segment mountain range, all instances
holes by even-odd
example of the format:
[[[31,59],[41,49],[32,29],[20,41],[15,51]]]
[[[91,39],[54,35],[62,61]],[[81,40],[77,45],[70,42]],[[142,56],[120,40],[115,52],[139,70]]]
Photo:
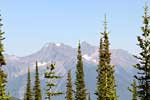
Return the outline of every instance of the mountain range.
[[[38,61],[40,76],[42,91],[43,97],[44,99],[44,93],[46,79],[45,81],[44,77],[44,73],[46,69],[46,68],[51,62],[55,62],[56,64],[56,73],[64,77],[59,81],[58,82],[59,84],[55,91],[60,90],[64,92],[66,88],[65,87],[67,71],[70,69],[72,70],[73,83],[75,80],[75,73],[77,57],[77,48],[74,48],[68,45],[66,45],[62,43],[46,43],[41,49],[34,53],[30,55],[23,57],[17,57],[19,56],[5,54],[5,57],[7,64],[4,68],[4,69],[8,74],[8,78],[7,89],[10,93],[12,95],[15,97],[22,99],[24,95],[27,77],[27,71],[28,67],[30,67],[31,73],[31,77],[32,85],[34,85],[35,62]],[[127,89],[130,85],[131,84],[133,79],[133,75],[136,74],[136,70],[132,66],[137,63],[137,60],[127,51],[120,49],[112,49],[111,52],[111,57],[112,61],[111,63],[115,65],[115,73],[116,79],[117,93],[119,100],[127,100],[131,99],[131,94]],[[96,100],[96,96],[94,95],[96,87],[96,81],[97,73],[96,71],[98,63],[98,46],[94,46],[84,41],[84,42],[81,43],[82,52],[84,65],[85,81],[86,81],[87,92],[90,92],[91,96],[94,100]],[[55,98],[55,100],[66,100],[61,98],[66,98],[64,94],[62,97]]]

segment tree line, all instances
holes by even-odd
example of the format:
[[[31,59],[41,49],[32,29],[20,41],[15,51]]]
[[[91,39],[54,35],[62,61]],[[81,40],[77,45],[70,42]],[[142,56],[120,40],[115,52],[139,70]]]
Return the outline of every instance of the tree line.
[[[147,3],[144,8],[144,15],[142,16],[143,20],[143,24],[141,28],[142,32],[142,35],[137,37],[138,44],[137,44],[140,49],[140,51],[138,55],[134,55],[134,56],[138,61],[139,62],[132,67],[135,67],[138,71],[138,72],[134,77],[133,83],[129,86],[128,90],[132,93],[132,100],[150,100],[150,27],[149,23],[150,21],[150,17],[148,8]],[[52,97],[61,95],[65,95],[65,99],[68,100],[92,100],[90,93],[87,92],[86,84],[85,81],[84,66],[82,58],[82,54],[80,42],[78,44],[77,58],[76,71],[76,75],[75,84],[73,84],[72,81],[71,70],[68,71],[67,75],[66,88],[66,92],[64,93],[61,91],[54,91],[56,86],[60,83],[55,83],[55,81],[60,79],[63,77],[55,74],[55,63],[51,63],[47,68],[46,72],[44,73],[44,77],[47,81],[46,82],[46,88],[45,93],[46,95],[45,99],[48,100],[52,100]],[[99,46],[99,59],[97,69],[96,86],[95,95],[97,96],[97,100],[118,100],[118,97],[116,87],[115,71],[115,67],[111,62],[110,42],[109,41],[109,33],[107,27],[107,23],[106,16],[105,14],[104,21],[104,30],[101,34]],[[2,31],[2,27],[1,20],[3,19],[0,19],[0,100],[11,100],[11,98],[10,94],[6,92],[7,74],[3,69],[2,67],[6,64],[5,59],[3,55],[4,50],[2,41],[6,38],[3,37],[4,32]],[[38,66],[38,62],[36,62],[35,76],[34,87],[32,88],[31,84],[30,69],[28,68],[27,80],[26,84],[26,88],[24,96],[24,100],[42,100],[42,96],[40,83]],[[75,85],[75,89],[73,89],[74,85]]]

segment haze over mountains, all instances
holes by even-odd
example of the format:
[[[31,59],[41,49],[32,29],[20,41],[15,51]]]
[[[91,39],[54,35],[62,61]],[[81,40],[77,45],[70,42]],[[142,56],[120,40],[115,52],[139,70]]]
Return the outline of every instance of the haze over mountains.
[[[27,72],[29,66],[31,70],[32,82],[34,82],[34,80],[35,61],[39,61],[39,66],[40,74],[41,84],[43,88],[43,95],[44,93],[45,82],[44,77],[44,72],[46,68],[52,61],[57,63],[56,64],[56,71],[57,73],[65,77],[59,81],[60,84],[56,90],[60,90],[65,91],[65,83],[66,83],[65,79],[67,71],[71,68],[73,76],[73,82],[75,78],[75,69],[76,63],[77,49],[62,43],[47,43],[38,51],[30,55],[23,57],[18,57],[14,55],[10,55],[6,54],[5,56],[7,63],[5,70],[9,73],[8,76],[8,91],[10,91],[10,94],[16,97],[21,98],[24,96],[26,82]],[[116,77],[117,89],[118,95],[120,100],[126,100],[130,99],[130,94],[127,89],[130,84],[132,81],[133,75],[134,75],[136,71],[132,66],[133,65],[137,62],[135,58],[131,54],[124,50],[118,49],[113,49],[111,50],[112,56],[112,62],[116,67]],[[96,86],[96,79],[97,75],[96,71],[98,62],[98,47],[91,45],[86,42],[82,42],[81,44],[82,52],[84,63],[84,69],[85,73],[86,83],[87,90],[91,92],[91,94],[94,99],[96,98],[94,94]],[[63,100],[62,97],[61,100]]]

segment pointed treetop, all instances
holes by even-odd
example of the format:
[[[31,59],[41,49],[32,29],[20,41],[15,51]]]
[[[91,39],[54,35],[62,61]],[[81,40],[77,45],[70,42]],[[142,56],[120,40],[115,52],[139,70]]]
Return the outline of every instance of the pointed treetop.
[[[68,73],[71,73],[71,69],[70,70],[69,68]]]
[[[78,48],[82,47],[80,45],[80,39],[78,42]]]
[[[107,30],[107,17],[105,13],[104,20],[104,31],[106,34]]]
[[[0,16],[1,18],[1,13]]]
[[[148,11],[148,9],[147,0],[145,0],[144,13],[146,18]]]
[[[36,61],[35,68],[36,66],[36,71],[38,71],[38,66],[39,68],[38,63],[38,61]]]
[[[3,25],[1,22],[2,21],[1,14],[0,15],[0,32]],[[0,33],[3,34],[3,32]]]
[[[38,61],[36,61],[36,66],[38,66]]]
[[[28,74],[30,71],[30,67],[28,67]]]
[[[145,33],[141,34],[145,37],[148,37],[150,32],[149,25],[149,21],[150,17],[148,13],[149,13],[148,4],[147,6],[147,1],[145,1],[144,14],[143,19],[145,20],[143,22],[144,26],[142,27],[142,31]]]
[[[1,17],[2,17],[0,13],[0,19],[1,21]]]
[[[1,13],[0,16],[0,32],[3,25],[1,22],[2,21],[1,17]]]

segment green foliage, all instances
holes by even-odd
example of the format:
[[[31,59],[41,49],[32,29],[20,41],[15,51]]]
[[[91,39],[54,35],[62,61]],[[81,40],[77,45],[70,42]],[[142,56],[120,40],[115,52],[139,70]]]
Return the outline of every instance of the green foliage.
[[[138,97],[142,100],[150,100],[150,73],[149,75],[150,71],[150,35],[149,20],[150,16],[148,14],[148,6],[146,5],[144,9],[145,9],[144,15],[143,18],[143,24],[144,24],[141,29],[142,29],[143,34],[141,35],[143,36],[139,36],[137,37],[138,43],[138,45],[141,50],[141,51],[137,57],[135,54],[135,59],[136,57],[139,61],[139,63],[137,63],[134,67],[139,70],[138,75],[135,75],[135,77],[138,81],[139,85],[138,83],[137,89]]]
[[[75,83],[76,87],[75,96],[75,100],[86,100],[86,89],[84,79],[83,63],[82,59],[81,48],[80,43],[79,42],[78,49],[77,63],[76,68],[76,79]]]
[[[99,63],[97,71],[98,74],[97,79],[97,89],[95,94],[97,95],[97,100],[117,100],[116,90],[115,79],[114,70],[114,66],[110,64],[111,60],[111,54],[109,50],[109,45],[110,45],[108,36],[107,27],[106,17],[105,15],[104,28],[104,32],[102,34],[102,38],[100,40],[99,56]]]
[[[90,93],[88,95],[88,100],[91,100]]]
[[[5,33],[1,31],[3,30],[1,29],[3,25],[4,24],[1,24],[2,19],[0,18],[0,100],[10,100],[11,97],[6,94],[6,88],[7,78],[7,74],[2,70],[2,66],[5,65],[6,65],[5,60],[3,54],[4,51],[2,41],[3,40],[5,39],[2,35]],[[1,14],[0,16],[1,17]]]
[[[39,75],[38,68],[38,62],[36,62],[36,68],[35,77],[34,90],[34,99],[37,100],[42,100],[41,88],[40,83]]]
[[[69,70],[68,72],[67,81],[66,85],[67,84],[66,86],[67,88],[66,95],[66,100],[74,100],[73,95],[73,91],[72,87],[73,89],[72,83],[71,70]]]
[[[3,24],[1,24],[2,19],[0,18],[0,67],[2,67],[2,65],[6,65],[6,64],[3,54],[4,50],[2,42],[5,38],[3,36],[4,32],[2,32],[2,28]],[[0,16],[1,17],[1,14]]]
[[[27,81],[26,92],[24,98],[24,100],[33,100],[31,88],[31,84],[30,73],[30,69],[28,67],[28,74]]]
[[[7,95],[6,90],[6,84],[7,80],[5,79],[7,79],[7,75],[4,71],[0,69],[0,100],[10,100],[11,98],[11,97]]]
[[[131,85],[132,89],[128,88],[128,89],[132,94],[132,100],[138,100],[137,95],[137,88],[136,81],[134,79],[133,82]]]
[[[58,84],[57,85],[54,81],[57,79],[63,78],[60,76],[56,76],[55,73],[55,64],[51,64],[48,68],[47,66],[47,71],[45,73],[45,78],[48,80],[46,86],[47,86],[46,93],[47,96],[46,97],[47,100],[52,100],[50,99],[54,96],[58,96],[63,94],[63,92],[58,92],[54,91],[56,92],[52,91],[54,90],[54,86],[55,88]]]

